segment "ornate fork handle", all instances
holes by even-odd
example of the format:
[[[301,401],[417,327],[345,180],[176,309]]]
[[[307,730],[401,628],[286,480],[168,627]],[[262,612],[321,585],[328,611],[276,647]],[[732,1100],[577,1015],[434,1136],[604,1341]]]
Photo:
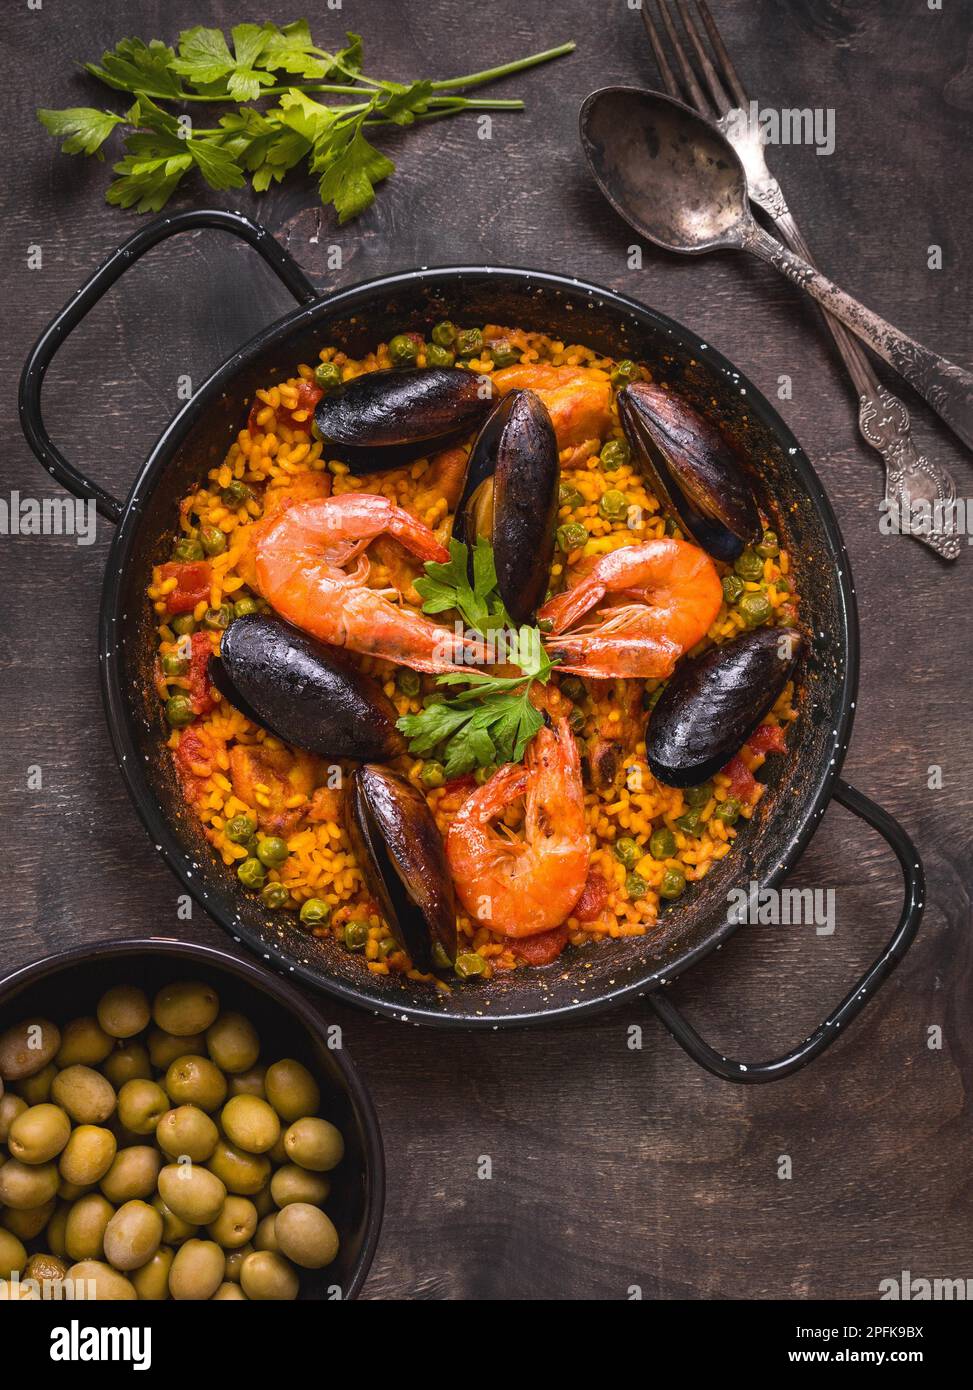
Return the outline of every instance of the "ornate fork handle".
[[[949,472],[919,453],[912,438],[909,414],[904,404],[879,381],[862,347],[841,321],[824,309],[824,316],[859,397],[859,428],[866,442],[882,456],[886,470],[886,502],[895,507],[900,523],[944,558],[957,559],[961,544],[952,524],[957,489]],[[813,267],[813,255],[788,207],[778,181],[767,168],[760,134],[741,122],[742,112],[732,111],[718,123],[736,147],[746,170],[749,197],[773,219],[786,243]],[[911,505],[917,499],[929,504],[926,514],[914,520]]]

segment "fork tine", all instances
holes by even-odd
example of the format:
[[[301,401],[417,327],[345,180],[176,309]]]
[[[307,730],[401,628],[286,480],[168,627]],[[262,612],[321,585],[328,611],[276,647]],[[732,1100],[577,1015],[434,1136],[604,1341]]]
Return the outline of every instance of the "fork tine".
[[[749,106],[749,99],[719,32],[706,0],[696,0],[698,10],[709,37],[714,52],[722,68],[724,77],[732,93],[734,101],[739,108],[746,110]]]
[[[656,0],[660,16],[676,55],[685,85],[690,94],[691,102],[701,114],[708,116],[710,112],[710,104],[694,73],[676,29],[665,0]]]
[[[689,10],[687,0],[676,0],[676,5],[690,42],[695,52],[717,111],[721,116],[731,109],[732,104],[704,47]]]
[[[647,1],[641,5],[641,13],[645,29],[657,63],[666,92],[671,96],[680,99],[681,90],[667,59],[664,48],[648,9]]]

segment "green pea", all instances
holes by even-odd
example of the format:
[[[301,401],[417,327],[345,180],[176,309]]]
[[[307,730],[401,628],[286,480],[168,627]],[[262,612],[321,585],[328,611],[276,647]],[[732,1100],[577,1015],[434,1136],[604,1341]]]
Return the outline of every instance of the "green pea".
[[[661,827],[651,834],[649,842],[649,849],[653,858],[660,860],[666,859],[675,854],[676,848],[675,838],[671,830],[666,827]]]
[[[420,775],[420,779],[426,787],[433,789],[445,784],[445,769],[441,763],[434,761],[424,762]]]
[[[744,592],[744,582],[737,574],[731,574],[724,577],[722,581],[722,588],[725,601],[731,605],[736,603]]]
[[[262,864],[269,868],[279,867],[288,858],[289,850],[285,840],[279,837],[271,836],[263,839],[257,850],[257,856]]]
[[[520,360],[520,351],[507,341],[498,341],[491,344],[490,355],[494,364],[498,368],[503,368],[512,365]]]
[[[734,563],[734,571],[741,579],[751,582],[757,582],[763,575],[763,560],[754,550],[745,549]]]
[[[315,368],[314,377],[316,385],[324,391],[329,391],[340,385],[342,380],[340,367],[335,362],[322,362]]]
[[[386,937],[379,940],[378,945],[379,954],[382,959],[386,959],[400,948],[397,942],[391,937]]]
[[[421,688],[421,680],[418,673],[405,667],[398,667],[395,678],[398,689],[404,694],[410,697],[416,696]]]
[[[429,367],[445,367],[452,366],[455,362],[455,354],[450,350],[432,343],[426,347],[426,362]]]
[[[766,622],[772,615],[772,606],[768,597],[765,592],[748,592],[743,594],[738,603],[738,609],[750,628]]]
[[[586,717],[583,711],[575,706],[570,712],[568,716],[568,722],[573,732],[578,733],[582,732],[586,726]]]
[[[685,834],[694,836],[698,834],[701,823],[701,813],[697,810],[691,810],[676,818],[676,824]]]
[[[172,677],[176,677],[185,675],[189,669],[189,662],[185,659],[175,654],[168,654],[161,657],[161,662],[163,673],[167,676]]]
[[[218,527],[211,526],[201,528],[199,535],[200,543],[205,553],[210,556],[218,556],[226,550],[227,540],[225,533]]]
[[[354,951],[363,950],[369,938],[369,927],[367,922],[356,920],[346,923],[344,930],[344,943],[347,949]]]
[[[611,383],[617,387],[621,387],[636,379],[639,375],[639,370],[636,364],[629,359],[623,359],[616,363],[611,372]]]
[[[629,873],[626,878],[625,883],[625,887],[629,898],[633,900],[638,900],[645,896],[648,891],[648,885],[644,879],[637,873]]]
[[[559,506],[567,506],[573,509],[584,504],[585,500],[582,494],[574,487],[567,485],[562,485],[559,489],[559,494],[558,498]]]
[[[728,826],[734,825],[739,817],[741,809],[740,801],[733,797],[728,797],[719,803],[713,813],[714,818],[719,820]]]
[[[437,323],[431,330],[431,337],[434,344],[446,348],[451,347],[457,336],[456,326],[450,321],[445,320]]]
[[[589,536],[587,528],[581,523],[572,522],[558,528],[557,533],[557,542],[560,549],[565,553],[581,548],[587,543]]]
[[[167,720],[172,727],[177,728],[187,726],[194,719],[194,712],[190,698],[183,694],[177,694],[172,696],[166,701],[165,710]]]
[[[418,346],[416,341],[411,335],[401,334],[393,336],[388,345],[389,357],[394,367],[405,367],[414,365],[418,354]]]
[[[660,897],[669,900],[676,899],[684,892],[686,885],[686,877],[681,868],[671,867],[664,872],[659,889]]]
[[[585,698],[587,692],[583,681],[579,676],[569,675],[562,678],[560,688],[565,697],[577,703]]]
[[[248,888],[256,890],[262,888],[266,875],[265,867],[257,858],[249,857],[238,865],[237,873],[239,880]]]
[[[204,552],[199,540],[188,537],[184,537],[175,544],[173,551],[173,559],[179,562],[197,562],[203,559]]]
[[[713,796],[714,787],[712,781],[707,781],[696,786],[684,789],[684,799],[690,808],[702,810]]]
[[[245,597],[236,601],[233,606],[233,612],[234,618],[239,618],[250,615],[258,611],[258,606],[255,599],[249,597]]]
[[[628,507],[628,500],[623,492],[616,490],[609,490],[603,494],[599,502],[599,512],[604,519],[617,520],[624,516]]]
[[[180,636],[192,634],[196,629],[196,622],[192,613],[184,613],[176,616],[171,620],[171,625],[175,633]]]
[[[664,525],[664,529],[666,536],[679,540],[684,539],[682,530],[677,521],[671,518],[667,518]]]
[[[622,837],[616,841],[613,848],[616,858],[628,869],[633,869],[642,857],[642,851],[637,841],[630,837]]]
[[[780,547],[777,534],[772,530],[764,530],[762,541],[755,547],[757,554],[765,558],[776,558],[780,552]]]
[[[276,910],[284,907],[289,900],[289,893],[285,886],[277,881],[266,884],[261,891],[261,896],[264,906],[271,910]]]
[[[477,768],[474,773],[474,777],[476,782],[481,785],[487,783],[497,770],[497,764],[491,763]]]
[[[463,979],[483,974],[486,967],[486,962],[482,956],[475,952],[464,952],[457,955],[454,968],[456,975]]]
[[[254,494],[251,488],[239,481],[234,481],[221,491],[221,499],[224,505],[236,509],[254,498]]]
[[[436,940],[432,943],[432,957],[435,968],[443,969],[451,967],[453,963],[444,947],[440,941]]]
[[[245,844],[253,837],[257,829],[256,822],[251,818],[244,815],[238,815],[231,818],[224,827],[224,832],[226,836],[232,843]]]
[[[456,352],[461,357],[471,357],[479,355],[483,348],[483,336],[478,328],[460,330],[456,337]]]
[[[319,898],[312,898],[307,900],[302,904],[299,915],[301,922],[307,926],[317,926],[327,924],[331,917],[332,909],[327,902]]]
[[[601,449],[600,458],[602,468],[607,471],[614,471],[627,465],[630,460],[630,449],[626,441],[621,439],[613,439],[606,442]]]
[[[232,604],[224,603],[217,608],[207,608],[203,618],[204,626],[212,630],[219,631],[225,630],[232,620],[233,614]]]

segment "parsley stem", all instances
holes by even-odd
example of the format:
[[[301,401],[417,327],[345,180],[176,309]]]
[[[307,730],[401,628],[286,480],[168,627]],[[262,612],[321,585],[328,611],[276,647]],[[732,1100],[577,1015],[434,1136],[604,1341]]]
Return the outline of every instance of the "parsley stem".
[[[458,78],[436,81],[431,84],[434,90],[454,89],[484,84],[570,53],[576,48],[575,43],[569,42],[506,64]]]

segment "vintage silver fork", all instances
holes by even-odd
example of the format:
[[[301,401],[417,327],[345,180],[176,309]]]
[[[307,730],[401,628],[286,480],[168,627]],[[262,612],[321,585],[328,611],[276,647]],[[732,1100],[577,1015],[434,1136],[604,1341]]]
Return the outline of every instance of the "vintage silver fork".
[[[697,9],[722,72],[722,80],[705,47],[686,0],[674,1],[709,92],[709,99],[695,73],[665,0],[656,0],[660,18],[675,54],[682,79],[682,88],[667,59],[664,46],[649,11],[650,0],[641,0],[642,18],[667,94],[690,103],[702,116],[713,121],[734,146],[745,169],[749,198],[772,219],[785,243],[813,265],[813,257],[787,205],[777,179],[769,172],[764,153],[764,138],[758,122],[751,119],[751,104],[722,40],[706,0],[696,0]],[[903,529],[950,561],[958,558],[961,542],[954,526],[955,483],[948,472],[919,452],[912,438],[909,413],[902,401],[880,383],[859,340],[838,320],[825,312],[824,317],[858,395],[860,431],[865,441],[881,455],[885,466],[885,499],[889,511]]]

